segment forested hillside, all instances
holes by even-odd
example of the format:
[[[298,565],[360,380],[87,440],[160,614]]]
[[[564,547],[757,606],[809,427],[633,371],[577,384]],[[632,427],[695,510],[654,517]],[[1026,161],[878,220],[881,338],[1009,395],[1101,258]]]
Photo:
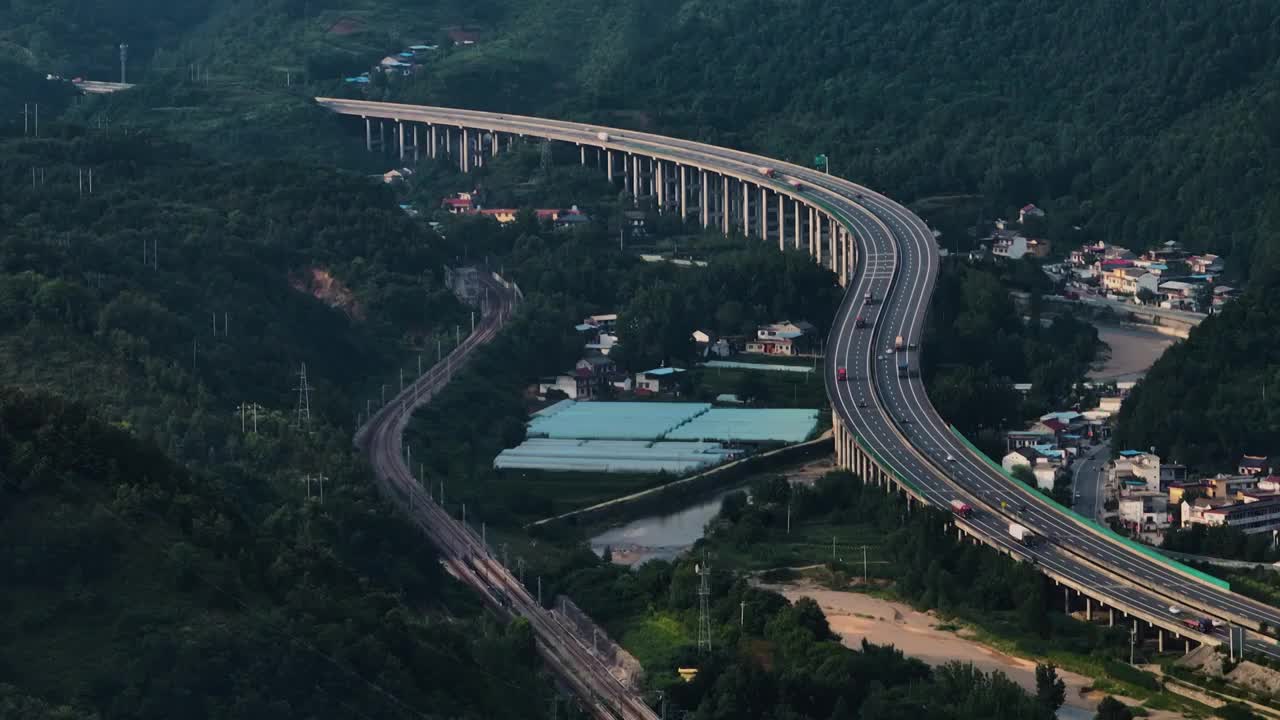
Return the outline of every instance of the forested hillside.
[[[1240,276],[1274,260],[1270,240],[1280,229],[1280,207],[1271,191],[1280,181],[1274,116],[1280,109],[1280,27],[1267,0],[1116,5],[1106,0],[1064,4],[1045,0],[996,0],[979,4],[945,0],[809,0],[788,4],[737,0],[712,6],[693,0],[602,5],[581,1],[460,3],[304,0],[162,4],[132,0],[117,10],[69,2],[66,8],[19,2],[0,9],[9,54],[42,71],[77,63],[113,69],[116,38],[134,37],[137,77],[151,79],[144,107],[109,98],[112,114],[141,123],[183,124],[198,132],[210,132],[211,115],[236,106],[239,116],[225,121],[251,133],[265,130],[245,92],[282,92],[287,70],[312,83],[287,101],[276,94],[259,106],[302,104],[307,92],[364,92],[336,81],[413,42],[441,43],[442,49],[423,73],[367,88],[373,96],[582,117],[667,131],[808,161],[818,151],[830,154],[833,171],[868,182],[906,200],[942,193],[981,193],[988,213],[1002,213],[1031,200],[1049,209],[1049,234],[1069,238],[1077,224],[1084,235],[1138,248],[1170,239],[1227,256]],[[462,25],[480,32],[476,46],[450,49],[443,32]],[[191,66],[210,75],[207,94],[192,95]],[[237,132],[222,126],[219,141],[234,144]],[[172,113],[192,106],[209,108],[187,118]],[[171,105],[162,113],[139,111]]]
[[[25,719],[310,718],[498,717],[530,717],[529,707],[542,707],[532,635],[526,627],[499,628],[481,617],[434,623],[425,613],[447,604],[466,614],[419,532],[387,513],[361,470],[347,464],[328,468],[336,480],[322,504],[291,492],[263,523],[249,517],[240,502],[244,478],[184,469],[132,435],[93,418],[85,407],[47,396],[0,389],[0,599],[0,716]]]
[[[1116,437],[1117,446],[1144,448],[1155,446],[1162,456],[1209,471],[1233,471],[1241,454],[1274,455],[1280,451],[1280,345],[1280,289],[1273,285],[1258,288],[1224,308],[1221,314],[1197,328],[1189,339],[1168,349],[1122,406]]]
[[[442,574],[428,543],[381,500],[349,441],[357,413],[427,343],[463,321],[467,312],[442,285],[441,267],[453,255],[442,239],[408,218],[381,184],[330,169],[284,163],[228,164],[199,157],[185,144],[139,132],[89,130],[50,121],[40,139],[0,139],[0,393],[0,716],[79,718],[407,717],[431,713],[468,718],[531,716],[548,692],[526,628],[493,625],[470,596]],[[299,417],[299,369],[307,365],[306,415]]]
[[[999,0],[981,3],[934,0],[759,2],[745,0],[713,5],[670,0],[653,5],[587,6],[581,3],[538,3],[523,11],[507,37],[454,56],[398,95],[498,108],[579,114],[750,147],[805,162],[817,152],[830,152],[833,171],[867,181],[907,200],[937,193],[981,192],[990,212],[1002,212],[1032,200],[1050,209],[1050,227],[1059,235],[1079,224],[1088,235],[1137,248],[1170,239],[1230,256],[1239,273],[1272,257],[1266,242],[1280,226],[1280,208],[1270,191],[1280,178],[1274,123],[1268,121],[1280,107],[1280,81],[1274,71],[1280,51],[1274,4],[1261,0],[1117,4],[1101,0],[1065,4],[1048,0]],[[533,88],[541,89],[535,101],[523,102]]]

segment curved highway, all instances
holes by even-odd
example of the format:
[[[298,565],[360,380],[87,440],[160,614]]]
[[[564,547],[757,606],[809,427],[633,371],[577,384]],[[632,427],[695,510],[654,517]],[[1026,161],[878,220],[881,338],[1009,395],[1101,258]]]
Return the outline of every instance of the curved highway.
[[[1204,617],[1254,628],[1280,628],[1280,611],[1200,579],[1174,563],[1146,554],[1075,520],[1043,496],[992,467],[957,437],[934,409],[918,376],[916,351],[894,352],[896,336],[918,348],[939,265],[938,246],[925,223],[903,206],[867,188],[824,173],[740,151],[651,134],[577,123],[455,109],[321,98],[319,104],[341,114],[396,122],[403,140],[405,124],[427,125],[434,141],[437,129],[471,128],[474,139],[490,136],[496,153],[500,134],[538,137],[601,149],[612,173],[615,153],[621,153],[623,173],[637,157],[653,162],[653,187],[661,199],[670,180],[661,163],[680,168],[680,209],[686,213],[685,168],[702,173],[702,203],[708,203],[708,172],[723,177],[722,226],[729,229],[736,201],[729,193],[730,181],[743,189],[739,215],[750,234],[753,213],[759,212],[759,236],[770,237],[768,198],[778,198],[777,234],[779,246],[789,243],[784,202],[794,203],[794,247],[800,247],[816,216],[831,219],[853,238],[855,252],[841,251],[844,234],[818,232],[819,246],[809,251],[848,282],[827,343],[826,383],[840,429],[857,441],[854,455],[837,449],[843,465],[870,472],[866,457],[873,458],[874,469],[918,499],[946,508],[953,499],[963,499],[978,508],[968,520],[957,519],[957,526],[1009,554],[1032,561],[1062,585],[1162,631],[1197,641],[1225,642],[1224,627],[1201,633],[1182,624],[1190,617]],[[1048,541],[1031,547],[1018,544],[1007,534],[1010,521],[1022,522]],[[1253,633],[1248,649],[1280,658],[1274,640]],[[913,372],[900,374],[897,361],[905,355]],[[485,154],[480,142],[463,160],[464,168],[475,154]],[[626,176],[635,189],[643,176],[637,161],[634,178]],[[465,132],[454,146],[471,147]],[[762,198],[754,211],[749,198],[758,192]],[[703,225],[708,223],[707,207],[702,208]]]

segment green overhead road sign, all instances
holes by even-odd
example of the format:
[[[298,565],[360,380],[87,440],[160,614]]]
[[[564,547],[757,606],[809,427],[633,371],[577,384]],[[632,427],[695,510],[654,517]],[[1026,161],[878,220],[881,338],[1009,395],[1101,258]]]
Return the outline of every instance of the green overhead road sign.
[[[814,161],[815,168],[827,169],[828,165],[828,159],[826,154],[819,154],[815,156]]]

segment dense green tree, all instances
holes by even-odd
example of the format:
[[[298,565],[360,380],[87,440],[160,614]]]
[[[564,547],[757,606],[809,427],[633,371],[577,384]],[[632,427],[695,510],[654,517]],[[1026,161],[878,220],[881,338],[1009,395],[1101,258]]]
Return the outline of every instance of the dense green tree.
[[[1123,703],[1108,695],[1098,705],[1095,720],[1130,720],[1134,717],[1132,711]]]
[[[1036,701],[1043,708],[1055,714],[1065,701],[1065,682],[1057,676],[1056,667],[1052,664],[1037,664],[1035,672],[1036,682]]]

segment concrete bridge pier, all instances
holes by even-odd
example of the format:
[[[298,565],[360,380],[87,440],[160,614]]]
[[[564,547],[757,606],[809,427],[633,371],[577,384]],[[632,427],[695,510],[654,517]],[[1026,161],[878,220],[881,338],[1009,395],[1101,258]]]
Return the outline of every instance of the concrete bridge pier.
[[[760,188],[760,239],[768,243],[769,237],[769,188],[762,185]]]
[[[795,249],[800,249],[801,245],[802,227],[802,203],[798,200],[792,200],[793,220],[793,244]]]
[[[491,131],[491,153],[495,158],[499,152],[500,135],[498,131]]]
[[[778,247],[780,251],[785,250],[786,230],[785,196],[779,192],[777,195],[777,221]]]
[[[682,222],[687,222],[688,218],[688,179],[687,166],[682,164],[678,166],[679,213]]]
[[[429,125],[429,140],[430,146],[429,153],[429,157],[433,159],[437,158],[439,142],[438,143],[437,129],[435,125]]]
[[[367,152],[372,152],[372,123],[370,117],[364,117],[366,128],[366,148]]]
[[[700,201],[700,207],[701,223],[704,230],[710,228],[710,212],[707,173],[705,169],[699,169]]]
[[[412,125],[413,152],[415,165],[420,161],[420,148],[419,131],[420,125],[416,123]]]
[[[606,149],[604,150],[607,160],[607,176],[608,182],[612,185],[614,182],[614,169],[613,154],[612,150]]]
[[[586,148],[579,143],[580,155],[580,163],[582,166],[586,166]]]
[[[723,201],[720,208],[721,216],[722,231],[726,236],[730,234],[730,205],[731,201],[730,192],[730,180],[728,176],[722,175],[723,193]]]
[[[385,122],[381,119],[379,119],[378,128],[379,126],[379,151],[385,153],[386,148],[385,127]]]
[[[654,191],[656,198],[657,209],[659,213],[663,213],[666,200],[666,181],[664,163],[659,159],[654,161]]]
[[[396,119],[397,139],[399,159],[402,163],[405,160],[406,152],[404,132],[405,128],[404,123]]]

